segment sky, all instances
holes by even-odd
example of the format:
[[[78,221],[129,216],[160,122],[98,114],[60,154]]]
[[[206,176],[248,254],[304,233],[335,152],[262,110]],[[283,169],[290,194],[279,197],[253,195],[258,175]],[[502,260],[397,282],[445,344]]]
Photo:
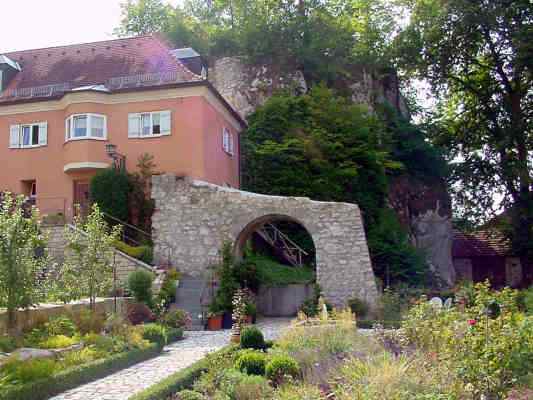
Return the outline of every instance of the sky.
[[[125,0],[0,0],[1,6],[2,20],[0,24],[0,54],[7,52],[88,42],[110,39],[114,37],[113,30],[120,24],[121,16],[120,4]],[[181,0],[166,0],[168,4],[176,5]]]

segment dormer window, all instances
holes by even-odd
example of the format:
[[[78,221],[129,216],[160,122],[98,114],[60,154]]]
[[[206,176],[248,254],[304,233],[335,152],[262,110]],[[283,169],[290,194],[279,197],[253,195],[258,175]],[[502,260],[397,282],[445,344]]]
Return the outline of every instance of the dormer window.
[[[0,55],[0,93],[7,88],[7,86],[11,80],[17,73],[21,71],[20,65],[15,61],[11,60],[11,59],[4,55]]]
[[[97,114],[75,114],[66,119],[66,141],[87,139],[106,140],[107,136],[106,121],[106,116]]]

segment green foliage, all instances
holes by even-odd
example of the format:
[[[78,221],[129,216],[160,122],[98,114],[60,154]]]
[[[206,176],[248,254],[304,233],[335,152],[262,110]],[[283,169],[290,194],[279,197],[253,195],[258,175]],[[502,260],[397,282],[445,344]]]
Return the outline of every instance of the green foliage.
[[[521,291],[521,295],[523,304],[523,308],[526,313],[531,316],[533,315],[533,286],[529,288],[529,289]]]
[[[533,127],[529,112],[533,105],[530,57],[533,34],[531,19],[531,4],[528,0],[473,2],[466,0],[429,1],[423,0],[401,2],[408,7],[410,22],[397,39],[398,64],[408,73],[427,80],[432,86],[432,92],[439,102],[432,117],[437,123],[433,130],[434,142],[444,145],[453,166],[451,181],[458,216],[479,224],[491,219],[503,207],[507,208],[510,223],[506,230],[517,253],[524,256],[533,254],[533,205],[531,155],[533,148],[531,137]]]
[[[75,366],[59,371],[55,370],[52,365],[41,366],[37,367],[37,372],[30,370],[31,374],[45,378],[28,381],[28,383],[23,385],[5,385],[0,392],[0,400],[45,400],[60,393],[89,382],[93,381],[140,362],[156,356],[160,352],[160,348],[156,345],[151,345],[144,349],[136,349],[104,358],[95,360],[82,365]]]
[[[6,353],[10,353],[11,352],[17,348],[17,344],[15,338],[10,336],[0,336],[0,352]]]
[[[240,286],[234,275],[234,264],[233,249],[231,243],[225,242],[222,247],[222,263],[219,267],[217,273],[219,275],[220,285],[215,298],[214,301],[213,309],[217,311],[228,312],[232,312],[233,308],[233,298],[236,291]]]
[[[249,118],[249,127],[243,138],[243,150],[246,168],[243,178],[243,185],[246,190],[262,193],[292,196],[306,196],[318,200],[349,202],[357,203],[362,208],[369,246],[376,274],[382,279],[392,283],[402,281],[414,284],[421,283],[426,276],[427,266],[423,258],[410,244],[408,236],[386,204],[387,190],[387,173],[405,171],[405,167],[393,157],[409,160],[408,166],[413,168],[415,173],[421,158],[432,164],[437,159],[436,155],[421,156],[428,150],[421,135],[406,139],[414,129],[390,115],[390,124],[381,122],[377,116],[322,87],[315,87],[309,94],[297,97],[282,94],[272,97]],[[402,143],[409,151],[393,144]],[[441,172],[439,167],[433,174],[439,176]]]
[[[131,257],[138,259],[148,264],[152,264],[153,258],[153,247],[145,245],[137,246],[131,246],[121,241],[117,241],[113,244],[115,248],[125,253]]]
[[[17,359],[13,359],[3,364],[1,372],[3,382],[21,385],[31,382],[48,378],[53,375],[57,367],[54,360],[44,359],[39,359],[23,361]]]
[[[103,330],[106,319],[105,313],[93,311],[89,309],[84,308],[78,313],[73,317],[77,330],[83,335],[89,333],[99,333]]]
[[[174,328],[190,328],[192,322],[191,317],[186,311],[179,309],[169,310],[162,318],[162,323],[167,326]]]
[[[161,325],[157,324],[146,324],[142,326],[143,330],[143,338],[153,343],[158,344],[162,349],[167,343],[167,331],[165,327]]]
[[[44,288],[47,278],[39,280],[39,275],[48,262],[47,257],[36,257],[37,251],[45,242],[45,238],[41,232],[38,211],[33,207],[28,217],[26,216],[22,206],[24,200],[22,196],[14,198],[10,193],[0,193],[0,307],[7,308],[9,329],[13,329],[15,324],[15,311],[20,308],[27,308],[39,302],[44,296]]]
[[[245,282],[247,283],[251,282],[253,284],[247,286],[253,289],[253,286],[263,285],[272,287],[283,286],[290,284],[305,284],[312,283],[315,279],[315,275],[313,269],[307,266],[297,267],[293,267],[280,264],[266,256],[253,254],[247,256],[242,264],[246,265],[247,274],[239,274],[237,278],[241,284]],[[242,271],[243,267],[236,267],[236,271]]]
[[[154,279],[154,275],[150,272],[143,269],[138,269],[132,272],[128,276],[128,288],[131,292],[137,302],[141,302],[151,307],[153,303],[152,284]]]
[[[253,400],[262,399],[264,400],[271,399],[273,395],[273,390],[266,379],[264,377],[255,375],[257,376],[246,376],[241,379],[235,386],[234,391],[234,396],[235,400]]]
[[[47,335],[51,336],[58,335],[63,335],[68,337],[72,337],[76,334],[77,330],[75,323],[69,318],[63,315],[54,317],[50,317],[48,321],[44,325]]]
[[[176,398],[176,400],[205,400],[205,396],[204,396],[200,393],[190,390],[186,389],[181,391],[177,393]]]
[[[143,0],[135,1],[129,0],[121,3],[122,19],[120,28],[115,29],[115,33],[121,36],[141,35],[167,30],[172,16],[172,7],[164,4],[161,0]]]
[[[235,362],[235,368],[244,373],[251,375],[258,375],[262,376],[265,374],[265,370],[267,358],[264,352],[246,350],[241,352],[240,352]]]
[[[92,201],[98,205],[101,211],[118,219],[124,221],[128,221],[128,195],[130,191],[130,182],[125,172],[110,168],[99,172],[91,179],[90,186],[90,196]]]
[[[69,347],[77,343],[78,343],[78,339],[70,337],[63,335],[54,335],[56,336],[51,336],[47,338],[39,344],[39,348],[50,349],[57,349]]]
[[[276,400],[298,400],[302,399],[309,400],[323,400],[323,395],[320,389],[317,387],[310,385],[300,384],[302,385],[285,385],[280,388],[276,393]]]
[[[348,305],[350,308],[351,312],[355,314],[357,318],[363,318],[367,315],[369,310],[369,306],[367,302],[358,298],[353,298],[348,300]]]
[[[157,296],[156,302],[159,308],[158,313],[160,315],[167,310],[171,304],[175,302],[177,289],[177,282],[180,276],[179,272],[171,268],[166,274],[159,292]]]
[[[97,204],[93,204],[91,213],[83,220],[77,217],[74,222],[74,227],[66,226],[64,234],[67,241],[68,249],[63,267],[56,273],[52,290],[54,297],[67,301],[89,297],[91,309],[95,310],[95,300],[97,296],[106,296],[112,287],[113,277],[113,264],[112,253],[113,245],[120,235],[120,227],[116,226],[110,229],[105,220],[102,212]]]
[[[533,321],[518,312],[516,302],[516,292],[507,288],[497,292],[491,291],[489,284],[476,284],[472,304],[450,309],[438,309],[423,299],[417,306],[412,308],[402,324],[404,334],[408,341],[427,351],[436,352],[443,363],[448,364],[457,375],[476,395],[483,394],[491,396],[504,397],[513,384],[525,378],[533,365]],[[486,312],[488,305],[496,302],[502,311],[494,318],[487,317]]]
[[[274,384],[279,385],[288,379],[292,378],[296,379],[300,377],[300,368],[297,361],[293,358],[287,355],[280,354],[278,355],[274,355],[271,359],[267,364],[265,369],[267,378],[273,382]]]
[[[261,350],[265,348],[264,336],[260,329],[254,326],[248,326],[241,331],[240,344],[241,348],[246,349],[246,348],[253,349]]]

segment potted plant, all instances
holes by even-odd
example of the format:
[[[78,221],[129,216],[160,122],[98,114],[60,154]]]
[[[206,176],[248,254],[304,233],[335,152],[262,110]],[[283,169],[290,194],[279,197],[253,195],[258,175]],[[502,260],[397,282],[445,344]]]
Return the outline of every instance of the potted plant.
[[[219,308],[217,303],[213,302],[209,307],[209,311],[207,315],[207,329],[211,331],[222,330],[222,324],[223,316],[224,312]]]
[[[247,324],[251,324],[256,322],[257,309],[256,304],[255,304],[251,302],[247,302],[245,306],[245,320]]]

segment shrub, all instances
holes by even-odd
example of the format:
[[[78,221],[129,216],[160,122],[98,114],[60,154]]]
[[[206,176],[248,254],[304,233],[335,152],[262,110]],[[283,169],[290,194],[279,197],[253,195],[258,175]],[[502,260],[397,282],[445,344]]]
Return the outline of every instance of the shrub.
[[[131,303],[133,304],[128,304],[127,309],[127,317],[130,322],[134,325],[136,325],[147,322],[151,322],[155,321],[156,317],[151,310],[146,304],[142,303]]]
[[[319,387],[310,385],[283,385],[276,393],[276,400],[303,400],[301,399],[310,400],[323,400],[324,397]],[[386,398],[381,400],[387,400]]]
[[[365,301],[358,298],[353,298],[348,301],[348,302],[351,312],[355,314],[357,318],[363,318],[368,314],[369,308],[368,303],[365,302]]]
[[[189,390],[182,390],[173,397],[173,400],[204,400],[206,399],[204,395],[195,391]]]
[[[11,352],[16,349],[17,346],[14,338],[9,336],[0,336],[0,352],[7,353]]]
[[[138,269],[138,270],[131,272],[128,277],[128,287],[131,292],[138,303],[139,302],[144,303],[150,307],[151,307],[153,303],[152,292],[152,284],[154,279],[154,275],[150,272],[142,269]]]
[[[533,286],[523,292],[525,292],[523,299],[524,306],[525,312],[529,315],[533,315]]]
[[[192,322],[191,317],[185,310],[178,309],[168,311],[163,317],[162,323],[167,326],[175,328],[184,328],[186,329],[191,327]]]
[[[153,343],[157,343],[160,347],[164,347],[167,343],[167,334],[166,329],[162,326],[158,324],[148,324],[143,326],[143,338]]]
[[[128,195],[131,189],[130,181],[127,175],[123,172],[113,168],[110,168],[97,173],[91,180],[90,185],[90,196],[93,202],[97,203],[102,211],[122,221],[127,221],[128,217]]]
[[[74,321],[78,330],[82,335],[93,332],[94,333],[100,333],[104,328],[105,323],[106,319],[105,314],[94,311],[87,308],[83,308],[74,318]]]
[[[105,357],[106,353],[101,351],[86,347],[78,351],[73,351],[66,354],[64,358],[61,362],[61,367],[65,368],[82,365],[91,361],[101,358]]]
[[[265,368],[267,359],[265,354],[261,352],[255,351],[246,350],[241,352],[236,360],[235,364],[235,368],[247,374],[252,375],[259,375],[261,376],[265,374]]]
[[[105,322],[104,327],[104,332],[110,335],[115,336],[124,336],[126,332],[130,329],[130,324],[129,319],[126,319],[122,316],[118,314],[111,314]],[[128,307],[129,310],[129,304]]]
[[[49,336],[62,335],[70,337],[74,336],[76,332],[76,326],[72,320],[66,316],[62,315],[63,316],[51,317],[49,318],[48,322],[45,323],[44,326]]]
[[[62,335],[57,335],[55,336],[51,336],[39,344],[39,347],[47,349],[57,349],[69,347],[79,342],[78,340]]]
[[[260,376],[246,376],[239,382],[235,385],[234,392],[234,400],[252,400],[263,399],[263,400],[272,398],[273,394],[273,390],[266,379]]]
[[[152,247],[146,245],[136,246],[131,246],[121,241],[114,241],[114,247],[120,251],[134,258],[142,261],[148,264],[151,264],[153,260],[153,251]]]
[[[51,377],[56,370],[57,365],[54,360],[46,359],[36,359],[24,361],[14,359],[7,362],[2,365],[2,370],[5,382],[13,384],[23,384]]]
[[[95,347],[93,348],[100,352],[110,353],[122,350],[122,346],[118,345],[118,338],[116,337],[105,336],[92,333],[86,335],[82,338],[82,342],[87,346]]]
[[[265,370],[267,378],[272,381],[276,385],[282,384],[281,383],[288,378],[286,377],[297,379],[300,375],[300,368],[297,361],[293,358],[287,355],[280,354],[272,357],[270,361],[267,364]]]
[[[241,333],[240,344],[241,348],[245,348],[256,349],[261,350],[265,348],[265,344],[264,337],[260,329],[254,326],[250,326],[243,329]]]

